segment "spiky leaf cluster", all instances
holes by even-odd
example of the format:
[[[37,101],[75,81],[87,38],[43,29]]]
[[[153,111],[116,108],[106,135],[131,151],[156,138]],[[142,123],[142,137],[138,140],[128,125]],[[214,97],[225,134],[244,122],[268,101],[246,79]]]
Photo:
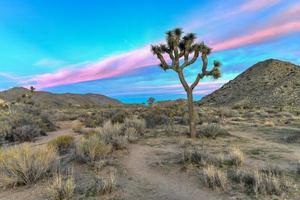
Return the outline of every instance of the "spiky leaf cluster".
[[[212,49],[210,48],[202,42],[196,42],[197,36],[193,33],[189,33],[185,35],[180,27],[175,29],[167,32],[166,35],[166,44],[152,45],[151,47],[153,54],[157,56],[160,61],[160,67],[164,70],[172,69],[181,74],[183,69],[195,63],[200,55],[202,60],[202,68],[195,81],[191,86],[192,89],[198,84],[199,80],[207,76],[211,76],[216,79],[220,77],[221,75],[220,69],[221,63],[217,61],[214,61],[214,65],[211,70],[207,70],[208,61],[207,60],[207,56],[211,53]],[[183,83],[186,90],[189,86],[187,84]],[[185,82],[185,80],[182,81]]]

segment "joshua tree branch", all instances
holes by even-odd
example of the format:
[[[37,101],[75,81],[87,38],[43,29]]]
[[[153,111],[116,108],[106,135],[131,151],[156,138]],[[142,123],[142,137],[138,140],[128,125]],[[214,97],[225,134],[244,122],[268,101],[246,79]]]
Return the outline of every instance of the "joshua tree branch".
[[[181,68],[184,68],[196,62],[196,61],[199,56],[199,52],[200,51],[196,50],[195,49],[193,58],[189,61],[188,60],[188,56],[186,57],[185,55],[185,61],[182,65]]]
[[[183,86],[186,92],[187,91],[189,90],[189,86],[185,79],[185,78],[181,69],[180,69],[178,70],[177,71],[178,75],[181,83]]]

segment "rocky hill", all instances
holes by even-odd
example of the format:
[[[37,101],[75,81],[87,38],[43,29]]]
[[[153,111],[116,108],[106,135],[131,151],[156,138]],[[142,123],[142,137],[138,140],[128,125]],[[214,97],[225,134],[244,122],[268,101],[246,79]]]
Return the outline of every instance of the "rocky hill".
[[[258,63],[251,67],[231,81],[224,85],[223,87],[202,99],[200,103],[206,105],[229,106],[240,104],[247,104],[250,106],[256,106],[269,107],[274,106],[278,107],[287,106],[293,106],[300,107],[300,67],[291,63],[273,59],[269,59]]]
[[[61,94],[56,94],[48,92],[35,91],[33,96],[32,99],[35,103],[45,107],[59,107],[57,108],[71,106],[90,107],[99,106],[118,105],[122,104],[121,102],[115,99],[107,97],[107,96],[96,94],[73,94],[69,93]],[[15,101],[19,98],[21,98],[23,94],[27,94],[31,92],[28,89],[20,87],[16,87],[2,92],[0,92],[0,99],[11,102]]]

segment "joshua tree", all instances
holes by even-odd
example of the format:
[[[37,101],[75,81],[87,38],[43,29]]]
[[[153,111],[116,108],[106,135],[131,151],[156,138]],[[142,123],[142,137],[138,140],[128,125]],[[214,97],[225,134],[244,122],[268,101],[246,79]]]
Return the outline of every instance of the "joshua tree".
[[[147,100],[147,104],[151,107],[154,103],[155,102],[155,98],[151,97]]]
[[[207,56],[211,53],[211,49],[202,42],[197,44],[196,40],[196,36],[194,33],[190,33],[183,36],[183,31],[179,28],[166,32],[166,44],[154,45],[151,46],[153,54],[156,55],[160,62],[160,66],[164,71],[171,69],[175,71],[178,75],[180,81],[183,87],[187,94],[189,115],[189,119],[190,137],[196,137],[196,127],[194,115],[193,102],[193,92],[194,88],[198,85],[199,81],[205,77],[210,76],[216,79],[221,76],[220,69],[219,69],[221,65],[219,61],[214,61],[214,65],[212,69],[208,71],[208,61]],[[190,84],[187,82],[183,72],[184,69],[193,64],[197,61],[200,56],[203,63],[197,75],[195,80]],[[169,58],[164,57],[166,54]]]

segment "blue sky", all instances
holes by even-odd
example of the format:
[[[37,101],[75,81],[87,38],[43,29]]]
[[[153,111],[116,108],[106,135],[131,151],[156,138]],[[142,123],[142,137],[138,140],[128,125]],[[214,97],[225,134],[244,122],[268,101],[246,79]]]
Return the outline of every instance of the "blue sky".
[[[33,0],[0,0],[0,91],[16,86],[25,86],[34,85],[39,89],[53,92],[94,93],[99,93],[114,97],[126,102],[144,102],[148,97],[152,96],[160,100],[186,97],[175,73],[170,71],[165,72],[158,68],[155,58],[150,53],[149,45],[161,42],[164,38],[164,34],[167,30],[177,27],[181,27],[187,32],[196,32],[200,41],[203,41],[213,48],[214,52],[210,57],[211,61],[215,59],[220,60],[223,64],[222,69],[223,75],[221,79],[217,81],[206,79],[201,82],[195,92],[198,99],[218,88],[223,84],[232,79],[244,70],[259,61],[270,58],[276,58],[300,64],[300,2],[293,0],[247,0],[209,1],[192,0],[183,2],[165,0],[139,1],[135,0],[127,1],[66,0],[39,1]],[[200,63],[197,63],[185,72],[188,80],[192,81],[199,68]]]

